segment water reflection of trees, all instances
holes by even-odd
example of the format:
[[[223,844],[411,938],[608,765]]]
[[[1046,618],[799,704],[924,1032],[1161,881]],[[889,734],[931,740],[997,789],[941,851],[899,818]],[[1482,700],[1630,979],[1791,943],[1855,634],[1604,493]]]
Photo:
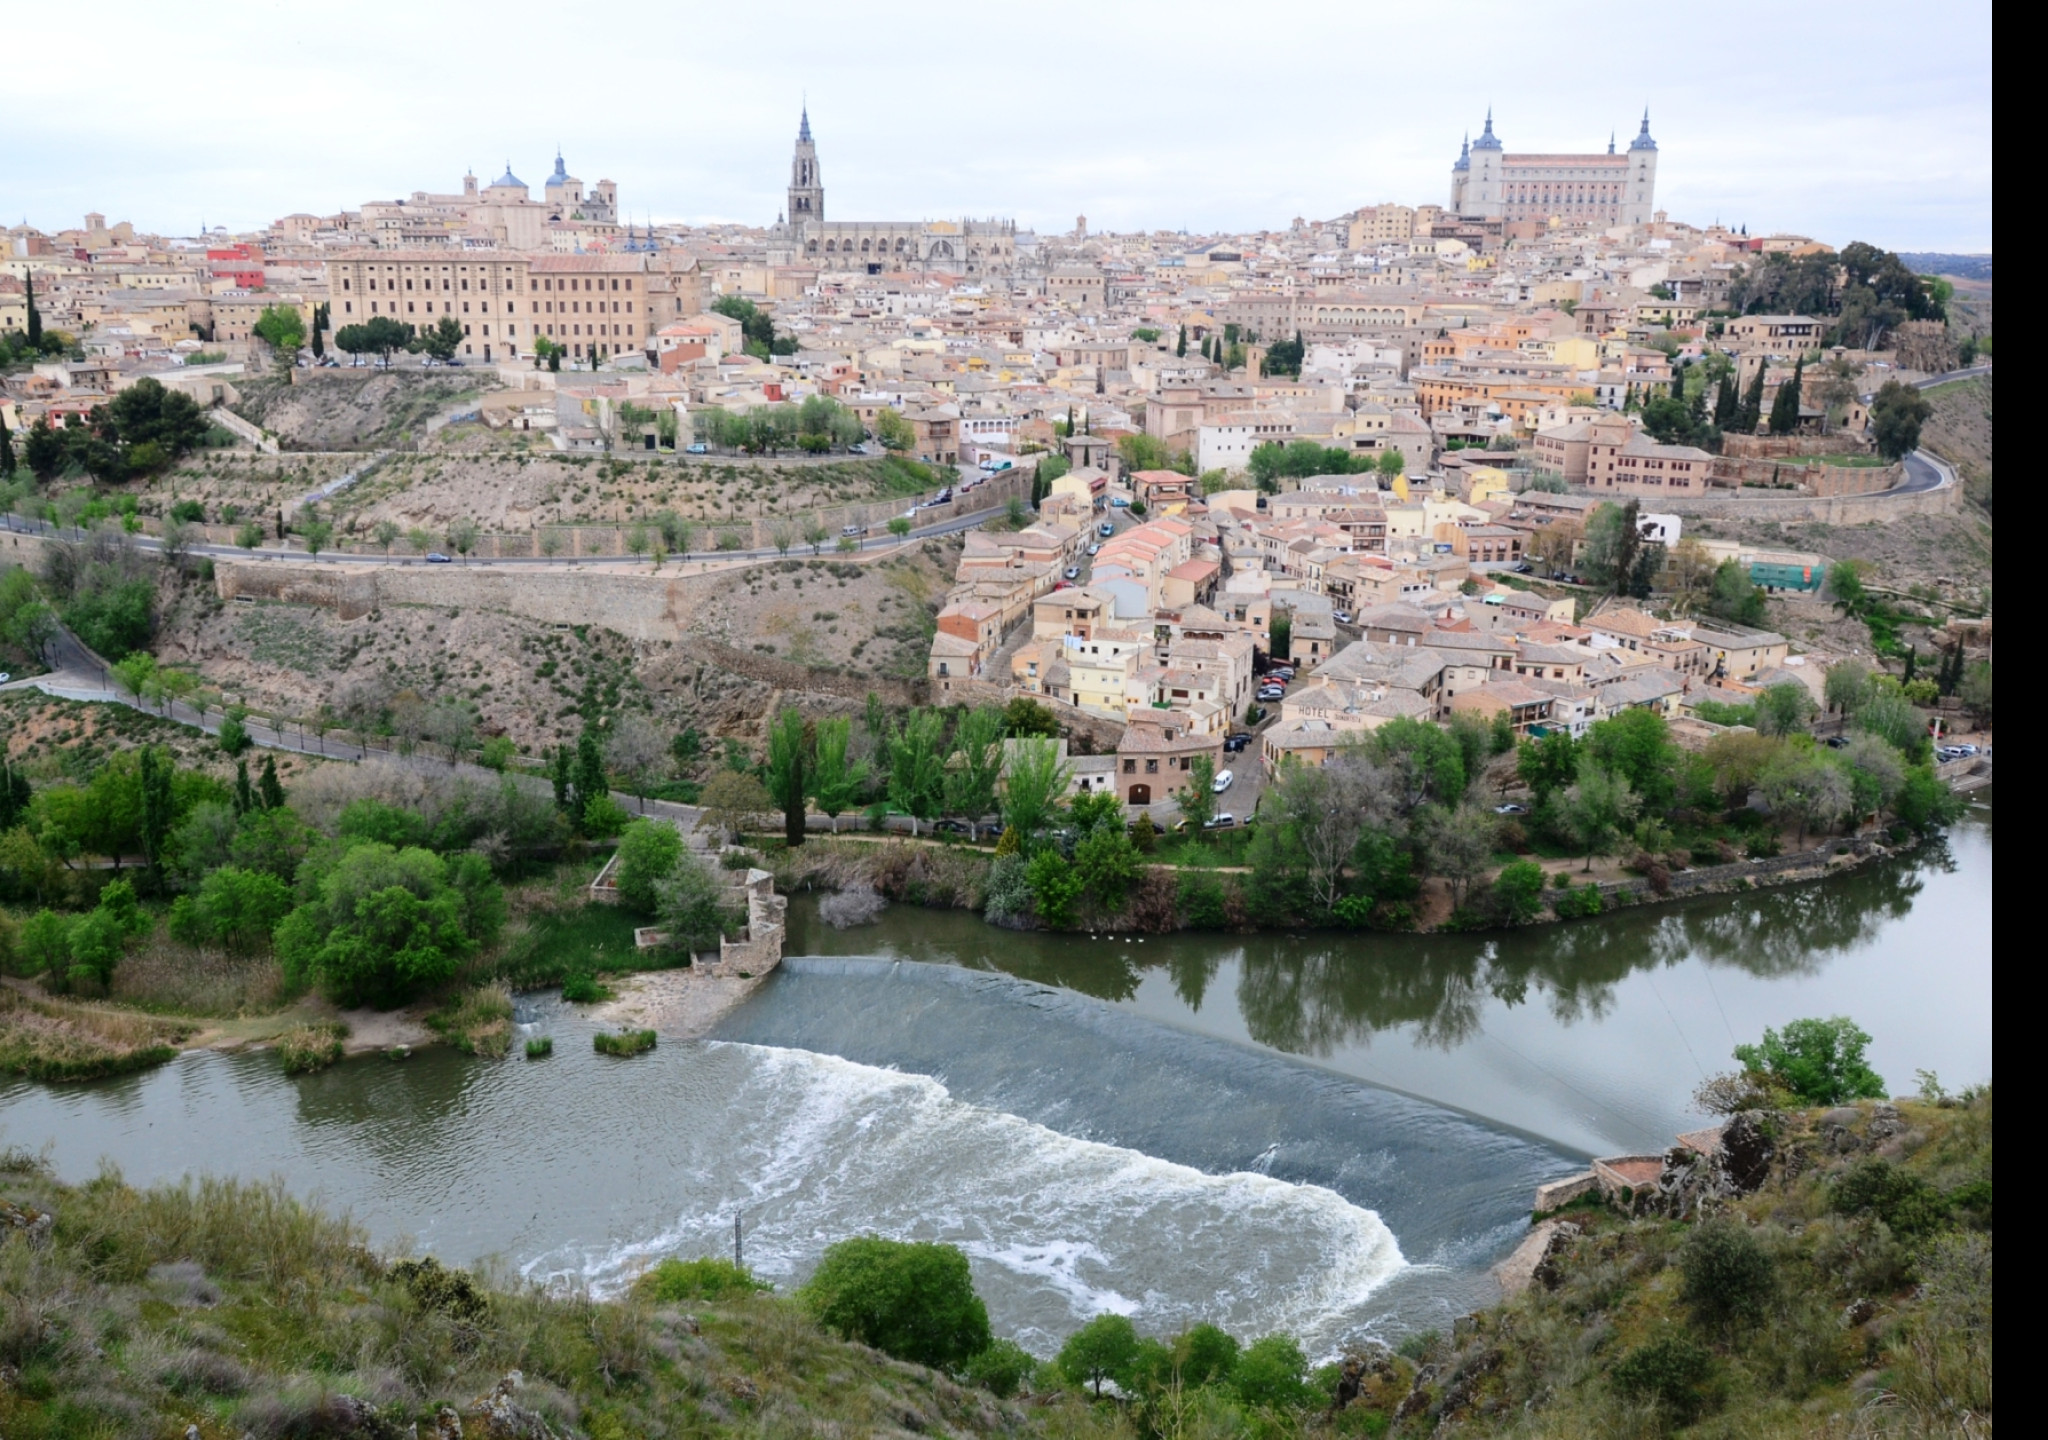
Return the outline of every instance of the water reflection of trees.
[[[1408,1027],[1426,1045],[1452,1049],[1478,1034],[1486,996],[1510,1006],[1526,1003],[1532,987],[1561,1024],[1601,1018],[1611,1006],[1618,983],[1635,971],[1698,961],[1772,979],[1814,973],[1836,954],[1871,943],[1886,923],[1905,916],[1923,886],[1916,867],[1897,863],[1823,884],[1699,902],[1676,911],[1642,911],[1496,936],[1337,937],[1304,946],[1269,943],[1246,946],[1237,998],[1250,1033],[1258,1042],[1295,1053],[1322,1054],[1393,1027]]]
[[[1478,1033],[1488,999],[1512,1007],[1538,1000],[1561,1025],[1600,1020],[1609,1012],[1620,982],[1636,971],[1696,961],[1770,979],[1813,974],[1838,954],[1871,944],[1885,926],[1909,913],[1929,871],[1953,866],[1943,847],[1821,882],[1626,911],[1591,920],[1495,934],[1406,936],[1338,933],[1234,937],[1194,934],[1149,937],[1147,944],[1036,933],[1009,934],[992,943],[978,922],[957,936],[930,924],[934,958],[976,964],[1113,1002],[1129,1001],[1147,974],[1161,971],[1186,1006],[1199,1011],[1222,964],[1235,959],[1241,969],[1236,1000],[1254,1040],[1288,1052],[1317,1055],[1395,1027],[1410,1027],[1422,1044],[1453,1049]]]

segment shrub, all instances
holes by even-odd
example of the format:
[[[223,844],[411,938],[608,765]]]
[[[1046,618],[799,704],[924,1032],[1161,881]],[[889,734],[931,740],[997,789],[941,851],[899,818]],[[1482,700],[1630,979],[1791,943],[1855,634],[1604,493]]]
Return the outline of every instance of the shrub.
[[[984,892],[984,914],[991,923],[1000,923],[1018,920],[1028,915],[1031,902],[1031,890],[1028,877],[1028,860],[1014,848],[1008,853],[1003,853],[999,844],[998,854],[989,870]],[[1004,842],[1010,842],[1015,836],[1014,830],[1005,830]]]
[[[1527,924],[1539,916],[1543,908],[1544,875],[1541,866],[1532,861],[1516,861],[1504,867],[1494,880],[1491,894],[1492,908],[1502,923],[1513,925]]]
[[[820,918],[837,930],[871,924],[886,908],[887,902],[871,885],[855,885],[825,897],[819,905]]]
[[[525,1042],[524,1052],[527,1059],[537,1059],[549,1057],[553,1052],[552,1036],[539,1036],[530,1038]]]
[[[1603,896],[1596,885],[1588,884],[1580,887],[1565,887],[1563,893],[1554,901],[1554,909],[1560,919],[1587,918],[1597,916],[1605,910]]]
[[[427,1019],[429,1025],[465,1053],[486,1058],[500,1058],[509,1051],[513,1008],[510,992],[504,984],[495,982],[468,991]]]
[[[1829,1188],[1829,1203],[1836,1212],[1849,1215],[1871,1214],[1882,1220],[1894,1233],[1906,1237],[1921,1235],[1939,1228],[1948,1218],[1948,1202],[1929,1182],[1878,1157],[1865,1158],[1835,1179]]]
[[[1723,1329],[1759,1319],[1776,1286],[1773,1261],[1753,1233],[1738,1220],[1714,1219],[1697,1226],[1680,1250],[1681,1299],[1697,1325]]]
[[[287,1073],[310,1073],[325,1068],[343,1057],[343,1040],[347,1033],[346,1027],[334,1024],[300,1025],[277,1038],[276,1049]]]
[[[607,793],[594,796],[584,804],[581,818],[581,831],[590,838],[599,839],[619,835],[635,818]]]
[[[562,997],[565,1002],[584,1004],[599,1003],[611,999],[614,993],[588,973],[578,972],[567,976],[562,983]]]
[[[1226,926],[1228,919],[1227,897],[1221,880],[1216,876],[1195,871],[1182,870],[1178,883],[1177,907],[1181,923],[1191,929],[1220,929]]]
[[[1864,1061],[1864,1052],[1872,1037],[1844,1015],[1825,1019],[1809,1018],[1790,1021],[1781,1032],[1767,1028],[1760,1044],[1736,1046],[1734,1057],[1748,1068],[1766,1074],[1808,1105],[1837,1105],[1859,1098],[1882,1098],[1887,1092],[1884,1082]]]
[[[989,1347],[992,1338],[985,1304],[974,1290],[965,1254],[954,1246],[925,1242],[901,1242],[870,1235],[838,1242],[827,1250],[801,1298],[819,1324],[899,1359],[943,1369],[956,1369]]]
[[[618,1057],[631,1057],[656,1048],[657,1034],[651,1028],[613,1033],[601,1032],[593,1036],[593,1045],[596,1053]]]
[[[1705,1406],[1705,1391],[1714,1376],[1714,1358],[1711,1352],[1683,1334],[1667,1334],[1629,1351],[1614,1367],[1611,1379],[1617,1391],[1632,1398],[1656,1400],[1683,1424],[1695,1418]]]
[[[996,1339],[986,1348],[968,1359],[962,1372],[965,1379],[1001,1398],[1008,1398],[1018,1393],[1036,1370],[1038,1362],[1033,1355],[1015,1342],[1007,1339]]]
[[[1552,876],[1550,883],[1553,888],[1560,890],[1567,890],[1571,888],[1572,882],[1569,872],[1559,871]]]
[[[637,1295],[656,1304],[668,1304],[694,1300],[727,1300],[770,1291],[773,1287],[757,1279],[744,1267],[722,1258],[709,1257],[686,1260],[669,1256],[636,1279],[633,1289]]]

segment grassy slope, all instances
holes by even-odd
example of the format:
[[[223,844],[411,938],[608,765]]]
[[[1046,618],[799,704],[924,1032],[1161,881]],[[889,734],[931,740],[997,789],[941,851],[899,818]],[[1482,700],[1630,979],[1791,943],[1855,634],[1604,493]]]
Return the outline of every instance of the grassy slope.
[[[1766,1292],[1755,1320],[1727,1329],[1699,1324],[1681,1302],[1681,1271],[1693,1224],[1579,1209],[1588,1230],[1546,1283],[1439,1336],[1371,1356],[1363,1397],[1332,1422],[1315,1392],[1298,1409],[1250,1414],[1218,1393],[1166,1394],[1130,1406],[1048,1391],[1019,1407],[820,1333],[797,1305],[774,1297],[668,1306],[542,1294],[508,1279],[411,1281],[369,1253],[355,1227],[302,1207],[275,1188],[221,1182],[137,1192],[110,1178],[65,1188],[18,1152],[0,1160],[0,1433],[15,1437],[164,1435],[196,1422],[202,1436],[395,1435],[447,1403],[471,1415],[513,1368],[526,1380],[508,1401],[546,1419],[556,1432],[609,1439],[674,1434],[1023,1434],[1057,1436],[1432,1435],[1448,1422],[1464,1435],[1587,1436],[1985,1435],[1990,1433],[1990,1096],[1958,1108],[1906,1105],[1896,1131],[1869,1105],[1845,1128],[1811,1112],[1778,1119],[1779,1162],[1757,1193],[1719,1208],[1770,1256]],[[1700,1412],[1688,1422],[1665,1401],[1624,1393],[1619,1362],[1656,1338],[1683,1340],[1706,1367],[1686,1388]],[[1843,1175],[1879,1157],[1925,1187],[1918,1204],[1880,1206],[1896,1225],[1831,1204]],[[45,1242],[33,1225],[48,1212],[58,1217]]]

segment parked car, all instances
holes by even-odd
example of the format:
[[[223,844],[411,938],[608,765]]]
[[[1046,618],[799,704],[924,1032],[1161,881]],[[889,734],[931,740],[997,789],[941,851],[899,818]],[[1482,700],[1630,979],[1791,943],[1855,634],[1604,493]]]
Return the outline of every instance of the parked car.
[[[1092,557],[1100,553],[1100,547],[1099,543],[1091,543],[1087,548],[1086,553]]]
[[[7,672],[0,672],[0,684],[8,683],[11,679],[11,674]]]
[[[1353,619],[1352,613],[1347,611],[1338,610],[1333,612],[1333,618],[1338,623],[1347,625],[1352,623]]]
[[[932,503],[935,505],[949,503],[953,498],[954,493],[951,487],[944,487],[938,494]]]
[[[843,527],[840,533],[844,537],[857,537],[867,534],[867,527],[862,525],[850,524]]]
[[[1127,497],[1119,496],[1112,496],[1109,503],[1112,508],[1128,508],[1131,502]]]
[[[1224,742],[1223,747],[1226,753],[1235,753],[1242,752],[1248,745],[1253,737],[1249,733],[1239,732],[1227,736]]]
[[[709,445],[700,441],[692,443],[685,448],[685,453],[695,455],[704,455],[709,453]]]
[[[1105,521],[1098,526],[1098,535],[1106,538],[1114,535],[1114,526],[1112,523]]]
[[[1263,704],[1279,703],[1284,700],[1284,691],[1276,690],[1262,690],[1256,694],[1256,699]]]
[[[1267,675],[1284,683],[1293,679],[1297,675],[1294,666],[1284,664],[1270,668]]]
[[[1222,829],[1235,827],[1237,823],[1236,818],[1231,812],[1219,812],[1206,822],[1204,828]]]
[[[1229,790],[1234,783],[1234,771],[1226,769],[1217,774],[1212,784],[1212,793],[1221,794]]]
[[[426,563],[451,563],[451,557],[441,552],[430,552],[425,557]]]
[[[1829,748],[1836,749],[1842,749],[1847,748],[1849,741],[1847,737],[1842,735],[1836,735],[1825,738],[1822,743]]]
[[[1070,566],[1064,570],[1064,577],[1069,581],[1074,581],[1079,579],[1080,572],[1078,567]]]
[[[1506,816],[1528,814],[1527,806],[1519,803],[1509,802],[1493,806],[1494,813]]]

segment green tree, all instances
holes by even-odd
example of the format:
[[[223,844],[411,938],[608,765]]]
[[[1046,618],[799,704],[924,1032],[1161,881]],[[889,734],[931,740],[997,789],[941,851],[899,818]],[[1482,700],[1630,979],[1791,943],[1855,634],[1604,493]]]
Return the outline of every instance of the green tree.
[[[1766,378],[1765,373],[1767,367],[1763,358],[1759,356],[1757,368],[1743,394],[1741,402],[1735,414],[1733,429],[1740,434],[1753,434],[1762,418],[1762,401]]]
[[[306,327],[304,317],[294,305],[271,305],[265,307],[252,327],[252,332],[269,346],[278,368],[288,370],[293,364],[299,350],[306,344]]]
[[[1679,1253],[1680,1284],[1679,1297],[1696,1325],[1725,1334],[1758,1322],[1776,1288],[1776,1271],[1769,1254],[1739,1217],[1717,1217],[1700,1224],[1686,1240]]]
[[[1269,628],[1269,652],[1272,659],[1286,660],[1291,657],[1291,612],[1283,608],[1276,608],[1272,615]]]
[[[1933,412],[1933,406],[1917,388],[1892,379],[1880,388],[1873,400],[1870,415],[1871,431],[1879,453],[1889,460],[1897,461],[1918,447],[1922,428]]]
[[[799,1298],[819,1324],[851,1340],[870,1345],[898,1360],[954,1371],[990,1345],[991,1333],[985,1304],[975,1292],[965,1254],[954,1246],[925,1242],[902,1242],[869,1235],[839,1242],[828,1248]]]
[[[1539,804],[1556,792],[1567,788],[1576,779],[1580,763],[1581,744],[1564,730],[1551,730],[1541,737],[1522,740],[1517,753],[1517,775],[1528,786]]]
[[[1134,1326],[1128,1317],[1111,1313],[1096,1316],[1067,1338],[1054,1363],[1063,1378],[1075,1386],[1092,1385],[1098,1398],[1106,1381],[1122,1384],[1130,1375],[1140,1355],[1140,1343]]]
[[[574,813],[580,819],[593,803],[610,795],[609,780],[597,732],[587,726],[579,736],[576,749],[574,782],[575,788]]]
[[[1076,845],[1073,860],[1073,872],[1102,911],[1111,912],[1121,909],[1130,886],[1138,878],[1143,859],[1120,819],[1095,826]]]
[[[919,710],[911,712],[890,736],[888,748],[889,768],[886,791],[890,802],[913,819],[913,835],[918,822],[935,817],[943,800],[945,757],[943,743],[944,717],[935,710]]]
[[[811,794],[819,810],[833,821],[835,833],[838,817],[856,805],[870,775],[869,762],[851,758],[851,720],[841,717],[816,722],[813,761],[808,775]]]
[[[1285,1335],[1272,1335],[1253,1342],[1237,1360],[1232,1376],[1232,1385],[1241,1403],[1254,1410],[1285,1411],[1299,1408],[1318,1398],[1306,1381],[1307,1365],[1305,1356],[1297,1342]]]
[[[1376,465],[1378,475],[1390,480],[1405,474],[1406,457],[1400,449],[1391,447],[1381,452]]]
[[[1004,712],[991,705],[970,710],[961,716],[953,737],[953,752],[944,783],[946,811],[967,821],[977,839],[981,821],[997,809],[997,789],[1003,766]]]
[[[194,894],[176,898],[168,918],[171,936],[189,945],[219,945],[237,953],[250,953],[269,946],[274,929],[292,909],[292,889],[275,874],[228,865],[208,873]]]
[[[1872,673],[1869,667],[1858,659],[1844,659],[1830,668],[1824,680],[1824,696],[1828,710],[1846,717],[1852,715],[1870,698]]]
[[[1769,418],[1769,430],[1772,435],[1786,435],[1794,433],[1798,429],[1800,404],[1802,395],[1804,356],[1796,360],[1793,376],[1781,384],[1774,397]]]
[[[288,975],[298,982],[315,982],[339,1004],[395,1006],[452,977],[458,964],[496,934],[504,905],[482,857],[466,853],[450,863],[422,848],[397,849],[377,842],[357,842],[301,870],[300,889],[309,896],[276,929],[277,948]]]
[[[1156,437],[1142,432],[1121,435],[1116,442],[1117,452],[1130,473],[1167,468],[1169,457],[1164,442]]]
[[[1519,860],[1506,865],[1495,877],[1491,891],[1492,906],[1496,917],[1504,924],[1521,925],[1533,922],[1542,912],[1542,895],[1546,879],[1545,871],[1535,861]]]
[[[421,331],[410,348],[423,352],[431,358],[445,363],[457,354],[464,338],[461,324],[450,316],[443,316],[437,323]]]
[[[1586,755],[1595,763],[1622,776],[1647,809],[1657,813],[1669,808],[1675,798],[1679,750],[1661,713],[1638,706],[1590,727],[1585,746]]]
[[[1746,570],[1733,558],[1720,562],[1714,571],[1707,608],[1710,614],[1748,626],[1760,626],[1766,617],[1766,598],[1762,588],[1752,583]]]
[[[638,819],[624,829],[619,838],[614,876],[619,902],[646,915],[654,913],[657,902],[657,886],[674,874],[684,848],[680,829],[667,821]]]
[[[703,861],[687,849],[681,850],[669,874],[655,883],[655,912],[671,949],[686,954],[718,951],[724,933],[743,921],[727,907],[724,888]],[[753,777],[734,775],[736,779],[760,789]]]
[[[1803,848],[1810,828],[1830,826],[1847,817],[1853,807],[1853,790],[1843,770],[1821,754],[1802,748],[1787,748],[1767,763],[1758,777],[1757,786],[1773,817],[1781,822],[1794,819],[1798,825],[1798,842]]]
[[[1007,747],[1000,794],[1000,812],[1006,829],[1015,833],[1026,845],[1030,845],[1058,812],[1071,777],[1071,769],[1061,760],[1059,743],[1049,738],[1016,740]]]
[[[901,412],[891,407],[884,407],[877,411],[874,426],[875,437],[886,449],[896,452],[907,451],[914,447],[916,438],[914,428]]]
[[[1895,682],[1888,681],[1873,688],[1873,693],[1854,717],[1854,726],[1860,732],[1881,738],[1901,753],[1917,756],[1929,748],[1926,722]]]
[[[1623,776],[1602,767],[1587,756],[1582,762],[1577,781],[1557,798],[1558,820],[1585,856],[1585,870],[1590,871],[1593,856],[1610,854],[1637,814],[1641,803]]]
[[[1215,814],[1217,799],[1213,787],[1216,776],[1215,762],[1206,754],[1194,757],[1190,764],[1187,785],[1178,798],[1179,812],[1192,830],[1201,830]]]
[[[801,713],[793,707],[782,709],[771,729],[766,779],[769,793],[784,814],[785,843],[796,848],[804,843],[807,811],[809,750],[807,729]]]

